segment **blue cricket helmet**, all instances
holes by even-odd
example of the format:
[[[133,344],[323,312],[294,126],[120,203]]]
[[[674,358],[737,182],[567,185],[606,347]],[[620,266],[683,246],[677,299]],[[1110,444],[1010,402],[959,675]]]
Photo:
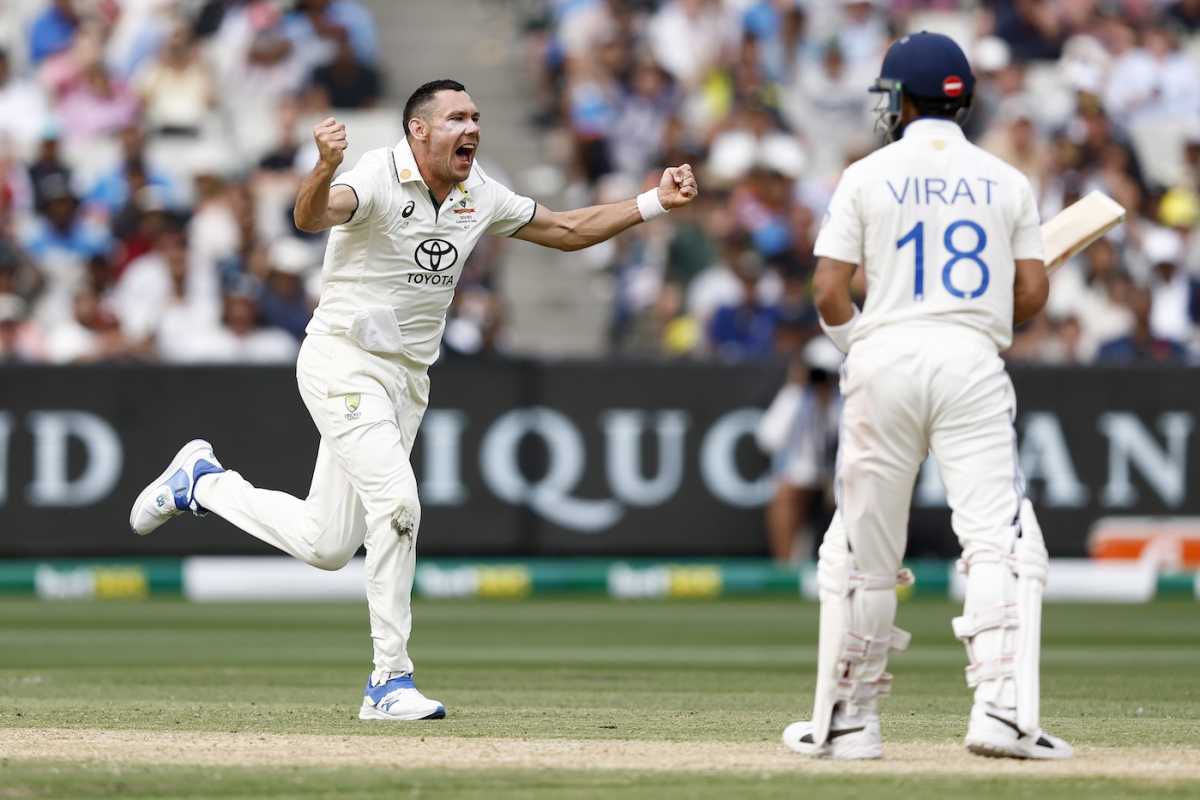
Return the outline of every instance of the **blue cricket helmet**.
[[[925,106],[949,113],[969,107],[975,89],[975,79],[965,53],[949,36],[925,31],[903,36],[892,44],[885,55],[878,78],[869,91],[887,95],[878,108],[879,120],[889,137],[895,134],[899,121],[903,94],[907,94]]]

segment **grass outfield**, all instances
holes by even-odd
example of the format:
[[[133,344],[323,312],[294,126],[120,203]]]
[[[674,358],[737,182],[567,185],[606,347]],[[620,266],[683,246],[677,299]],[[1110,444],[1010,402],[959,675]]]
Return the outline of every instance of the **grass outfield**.
[[[448,720],[416,724],[362,723],[355,718],[370,659],[365,606],[357,604],[54,603],[0,600],[0,797],[329,797],[430,795],[563,797],[794,796],[799,786],[827,798],[855,796],[871,788],[918,791],[922,797],[1024,797],[1049,791],[1096,797],[1200,797],[1200,608],[1193,600],[1134,606],[1054,605],[1046,608],[1042,714],[1046,727],[1072,741],[1081,757],[1060,765],[992,761],[966,756],[960,746],[970,699],[962,679],[963,649],[950,633],[951,603],[920,601],[902,605],[897,623],[914,633],[913,648],[892,660],[896,694],[884,705],[885,761],[852,765],[811,762],[784,751],[777,738],[785,724],[807,714],[813,683],[817,606],[793,601],[631,602],[541,599],[510,602],[418,601],[413,649],[419,687],[448,705]]]

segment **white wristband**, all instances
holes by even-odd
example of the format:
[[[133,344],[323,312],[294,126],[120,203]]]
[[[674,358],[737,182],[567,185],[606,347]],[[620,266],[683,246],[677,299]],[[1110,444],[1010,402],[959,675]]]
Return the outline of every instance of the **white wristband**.
[[[638,209],[643,221],[648,221],[657,217],[667,214],[668,210],[663,207],[659,198],[657,187],[637,195],[636,201]]]
[[[851,319],[844,323],[834,326],[829,325],[819,316],[821,327],[839,350],[843,353],[848,353],[850,345],[850,335],[860,315],[860,311],[857,305],[854,305]]]

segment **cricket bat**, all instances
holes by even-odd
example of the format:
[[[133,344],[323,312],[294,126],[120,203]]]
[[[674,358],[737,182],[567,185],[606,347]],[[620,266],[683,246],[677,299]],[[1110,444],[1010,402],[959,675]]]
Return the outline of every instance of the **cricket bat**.
[[[1084,197],[1066,208],[1041,226],[1044,246],[1044,261],[1046,272],[1051,273],[1123,221],[1126,211],[1121,205],[1100,191],[1093,191]]]

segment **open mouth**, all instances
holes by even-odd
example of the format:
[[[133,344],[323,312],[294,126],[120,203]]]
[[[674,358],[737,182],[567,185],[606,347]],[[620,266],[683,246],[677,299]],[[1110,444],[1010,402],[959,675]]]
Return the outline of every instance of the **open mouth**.
[[[473,143],[467,143],[462,145],[455,150],[455,158],[461,163],[469,165],[472,161],[474,157],[477,145]]]

